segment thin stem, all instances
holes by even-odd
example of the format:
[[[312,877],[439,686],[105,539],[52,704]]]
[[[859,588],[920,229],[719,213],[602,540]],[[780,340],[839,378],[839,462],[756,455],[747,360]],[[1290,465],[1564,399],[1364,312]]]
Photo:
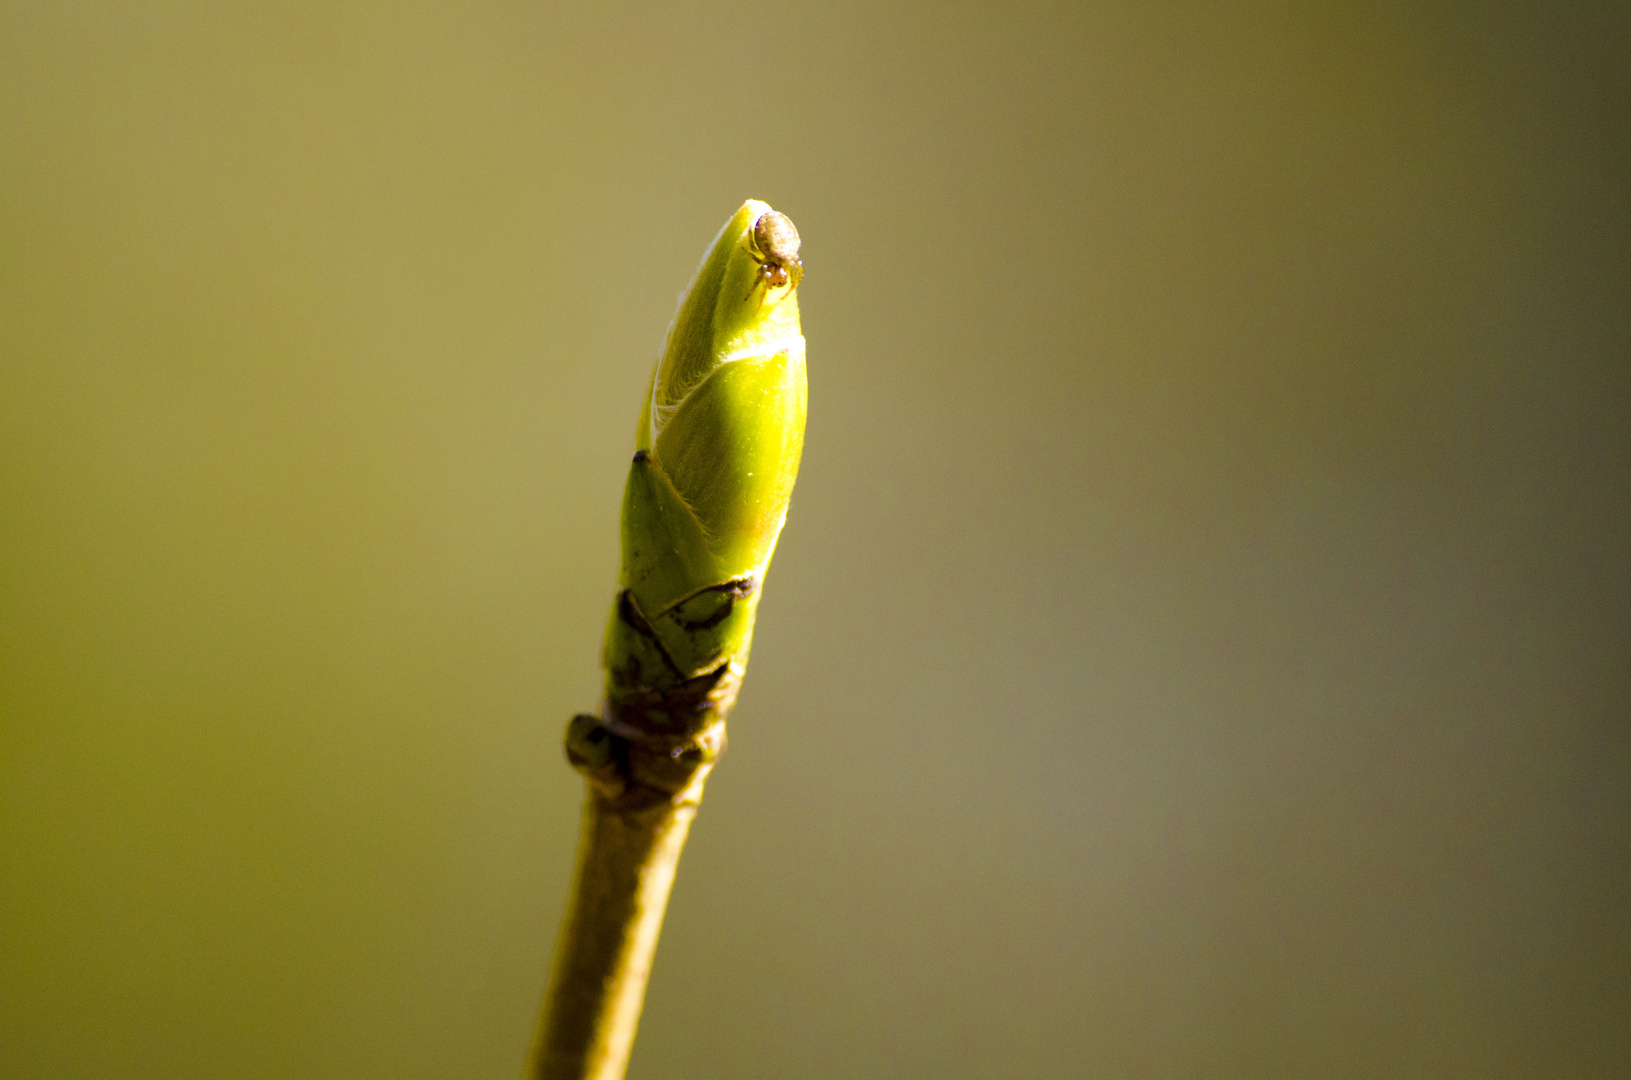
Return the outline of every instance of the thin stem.
[[[526,1074],[527,1080],[623,1080],[668,899],[688,831],[700,803],[704,782],[718,750],[680,761],[671,753],[629,743],[586,716],[568,730],[568,755],[588,779],[576,875],[556,951],[551,980]],[[722,737],[722,720],[714,727]]]
[[[696,804],[662,805],[631,813],[618,811],[605,797],[591,790],[585,806],[577,874],[558,949],[547,1002],[528,1076],[536,1080],[621,1080],[626,1069],[668,897]]]

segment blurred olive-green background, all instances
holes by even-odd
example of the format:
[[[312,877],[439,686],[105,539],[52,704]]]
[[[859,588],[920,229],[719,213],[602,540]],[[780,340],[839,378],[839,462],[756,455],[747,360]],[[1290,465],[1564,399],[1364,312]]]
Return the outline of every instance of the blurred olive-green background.
[[[0,9],[0,1067],[4,1078],[513,1077],[522,1062],[569,878],[581,787],[558,751],[565,719],[597,700],[599,640],[616,578],[617,510],[639,397],[677,294],[720,223],[750,195],[789,213],[804,233],[811,398],[806,460],[761,617],[754,665],[676,887],[631,1077],[1607,1077],[1631,1072],[1631,124],[1631,18],[1625,5],[442,5],[9,4]]]

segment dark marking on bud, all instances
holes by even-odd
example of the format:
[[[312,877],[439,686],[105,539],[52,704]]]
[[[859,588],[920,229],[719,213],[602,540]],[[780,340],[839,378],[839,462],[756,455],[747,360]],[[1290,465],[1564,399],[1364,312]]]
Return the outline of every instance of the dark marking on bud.
[[[648,640],[657,651],[669,669],[677,676],[682,672],[642,611],[631,590],[625,589],[619,593],[617,604],[618,618],[642,637]],[[630,656],[630,661],[636,665],[636,673],[634,681],[638,681],[637,668],[637,658]]]
[[[618,603],[619,618],[642,636],[649,638],[656,638],[655,632],[641,611],[630,590],[625,589],[619,594]]]
[[[702,588],[688,595],[665,610],[683,630],[693,632],[710,629],[718,625],[733,613],[736,600],[750,596],[756,585],[755,579],[749,576]]]
[[[734,700],[740,684],[740,674],[726,661],[705,672],[660,689],[648,687],[616,687],[609,696],[607,725],[614,731],[633,741],[671,745],[675,738],[686,741],[703,729],[722,706]]]
[[[644,464],[649,462],[651,457],[650,452],[645,449],[640,449],[635,452],[632,461],[633,464]]]
[[[711,614],[694,619],[687,619],[680,611],[676,611],[673,616],[677,624],[683,629],[689,632],[695,632],[710,629],[718,625],[731,615],[734,609],[734,598],[727,593],[721,601],[715,604]]]
[[[697,588],[675,600],[659,611],[655,617],[660,618],[670,614],[697,597],[716,592],[735,598],[743,598],[752,595],[757,586],[757,579],[750,575]]]

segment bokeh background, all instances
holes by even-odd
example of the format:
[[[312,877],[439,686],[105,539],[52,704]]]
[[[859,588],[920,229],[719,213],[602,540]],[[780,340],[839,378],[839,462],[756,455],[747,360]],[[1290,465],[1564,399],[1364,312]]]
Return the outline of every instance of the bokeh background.
[[[639,396],[679,290],[720,223],[749,195],[789,213],[804,233],[811,398],[806,463],[763,606],[753,668],[678,880],[631,1077],[1607,1077],[1631,1073],[1631,8],[1608,4],[413,5],[315,4],[9,4],[0,9],[0,1067],[4,1078],[513,1077],[522,1063],[569,879],[581,788],[558,751],[565,719],[596,701],[598,645],[616,576],[616,516]]]

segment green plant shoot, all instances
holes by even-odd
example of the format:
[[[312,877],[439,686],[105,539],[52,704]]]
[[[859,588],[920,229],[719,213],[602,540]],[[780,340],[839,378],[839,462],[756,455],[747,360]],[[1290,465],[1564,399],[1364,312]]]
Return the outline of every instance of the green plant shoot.
[[[762,202],[749,201],[724,225],[683,296],[643,400],[622,509],[622,570],[604,644],[605,694],[601,715],[580,714],[567,726],[566,753],[589,786],[577,874],[527,1075],[534,1080],[620,1080],[625,1071],[674,871],[708,773],[724,746],[725,724],[745,671],[765,573],[785,519],[802,449],[806,409],[805,353],[796,294],[802,275],[798,234],[791,221]]]
[[[805,345],[799,324],[797,238],[790,222],[762,202],[749,201],[724,225],[676,312],[642,406],[622,510],[622,573],[605,643],[606,705],[601,721],[611,733],[667,752],[678,764],[716,756],[723,733],[709,730],[729,712],[745,670],[764,576],[787,513],[802,448],[806,409]],[[632,779],[668,789],[663,777],[603,777],[610,782]],[[593,751],[582,755],[584,765],[597,765]]]

